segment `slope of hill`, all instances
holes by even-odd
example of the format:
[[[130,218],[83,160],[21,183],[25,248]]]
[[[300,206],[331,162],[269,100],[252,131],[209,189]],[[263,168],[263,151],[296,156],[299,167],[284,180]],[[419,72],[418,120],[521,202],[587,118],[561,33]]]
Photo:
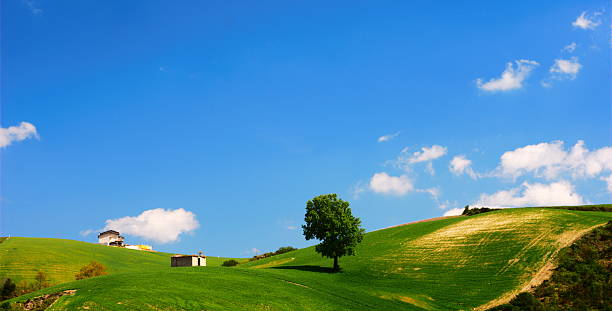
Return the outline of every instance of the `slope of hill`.
[[[56,284],[75,280],[74,276],[82,266],[94,260],[102,263],[107,267],[110,274],[125,272],[141,272],[168,267],[170,263],[170,258],[173,254],[158,252],[149,252],[112,247],[65,239],[10,237],[0,244],[0,280],[9,277],[16,281],[25,280],[33,280],[38,271],[44,272],[48,276],[50,284]],[[224,258],[208,257],[208,265],[219,266]]]
[[[315,310],[360,309],[396,309],[463,310],[488,307],[509,300],[513,294],[530,285],[550,268],[550,261],[561,248],[569,245],[584,233],[612,219],[611,213],[537,208],[500,210],[469,217],[456,217],[389,228],[368,233],[357,250],[357,256],[340,258],[343,273],[330,273],[331,261],[320,257],[311,247],[244,264],[234,268],[161,268],[138,273],[123,273],[69,283],[47,289],[42,292],[55,292],[65,289],[77,289],[75,296],[63,296],[51,310],[70,310],[85,306],[107,310],[196,309],[256,309],[275,310],[292,309]],[[14,299],[20,301],[40,294],[40,292]],[[114,295],[107,295],[111,288]]]

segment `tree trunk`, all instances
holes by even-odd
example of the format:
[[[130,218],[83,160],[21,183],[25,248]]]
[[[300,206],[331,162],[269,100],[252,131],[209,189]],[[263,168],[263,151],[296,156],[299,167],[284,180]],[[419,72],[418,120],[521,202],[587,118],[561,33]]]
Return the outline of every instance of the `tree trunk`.
[[[336,272],[340,270],[338,263],[338,256],[334,256],[334,263],[333,270],[336,271]]]

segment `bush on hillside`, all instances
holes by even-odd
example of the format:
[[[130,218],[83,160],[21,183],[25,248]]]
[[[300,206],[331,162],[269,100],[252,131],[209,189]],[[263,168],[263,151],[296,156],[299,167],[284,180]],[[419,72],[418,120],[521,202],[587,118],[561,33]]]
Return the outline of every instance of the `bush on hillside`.
[[[42,271],[38,271],[36,276],[35,278],[36,282],[36,286],[37,290],[39,290],[43,288],[49,287],[49,283],[47,279],[47,275],[43,272]]]
[[[8,278],[4,280],[3,285],[0,292],[0,301],[4,300],[9,299],[16,296],[16,284],[9,278]]]
[[[222,264],[222,266],[226,267],[230,267],[235,266],[239,264],[239,262],[233,259],[229,259],[231,260],[224,261]]]
[[[287,246],[285,247],[281,247],[273,254],[277,255],[285,253],[292,251],[297,250],[297,249],[291,246]]]
[[[16,292],[15,296],[19,296],[24,295],[28,293],[33,292],[37,290],[37,285],[33,282],[29,282],[26,280],[20,280],[16,285]]]
[[[516,296],[510,303],[498,306],[487,311],[542,311],[546,310],[540,301],[530,293],[524,292]]]
[[[83,266],[80,270],[75,276],[76,280],[79,280],[96,276],[107,275],[106,268],[103,264],[95,261],[92,261],[87,265]]]

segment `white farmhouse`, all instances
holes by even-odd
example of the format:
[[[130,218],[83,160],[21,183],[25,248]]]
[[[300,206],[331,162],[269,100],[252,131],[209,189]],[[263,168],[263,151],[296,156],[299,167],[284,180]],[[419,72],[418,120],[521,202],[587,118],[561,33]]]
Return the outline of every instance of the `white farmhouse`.
[[[103,232],[98,235],[98,243],[101,244],[111,246],[124,246],[124,237],[119,235],[121,234],[120,233],[116,231],[112,230],[108,230],[108,231]]]

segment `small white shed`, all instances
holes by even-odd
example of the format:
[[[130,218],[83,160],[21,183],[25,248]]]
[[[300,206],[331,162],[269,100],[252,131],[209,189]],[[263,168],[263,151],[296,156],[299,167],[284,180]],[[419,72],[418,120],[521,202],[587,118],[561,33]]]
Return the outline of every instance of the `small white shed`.
[[[171,267],[176,267],[197,266],[206,266],[206,256],[202,255],[175,255],[171,257]]]

